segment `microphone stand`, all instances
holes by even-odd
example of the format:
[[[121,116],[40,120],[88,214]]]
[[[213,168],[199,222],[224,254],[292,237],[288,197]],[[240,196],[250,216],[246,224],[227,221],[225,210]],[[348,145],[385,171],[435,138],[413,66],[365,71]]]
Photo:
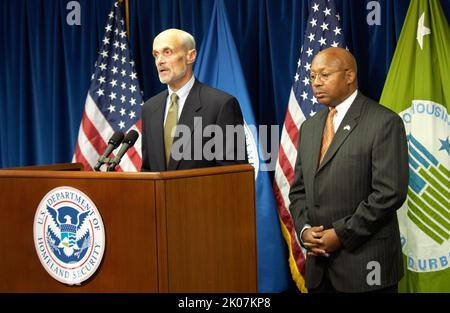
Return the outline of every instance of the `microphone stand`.
[[[116,167],[117,166],[112,167],[111,165],[115,162],[111,163],[108,163],[108,168],[107,166],[106,172],[114,172]]]
[[[101,172],[100,168],[105,164],[109,165],[111,161],[111,159],[110,158],[102,157],[97,161],[101,163],[99,166],[95,166],[94,169],[94,171],[99,172]]]

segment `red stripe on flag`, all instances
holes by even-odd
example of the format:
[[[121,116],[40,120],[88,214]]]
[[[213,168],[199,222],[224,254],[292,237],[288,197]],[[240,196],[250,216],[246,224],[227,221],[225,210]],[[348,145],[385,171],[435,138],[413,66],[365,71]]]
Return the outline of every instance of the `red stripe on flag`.
[[[142,132],[142,120],[140,119],[135,125],[135,126],[139,131],[140,135]]]
[[[290,111],[288,110],[286,114],[285,121],[285,127],[290,138],[296,149],[298,149],[297,145],[298,143],[298,128],[293,119]]]
[[[284,147],[281,145],[280,144],[279,151],[279,162],[281,169],[282,167],[283,175],[285,176],[289,183],[289,185],[291,185],[294,178],[294,170],[289,161],[284,151]]]
[[[87,112],[84,112],[82,120],[82,127],[86,138],[88,138],[90,142],[93,147],[97,152],[100,155],[104,153],[102,152],[106,150],[107,145],[95,126],[90,120],[86,113]]]
[[[138,153],[134,146],[127,151],[128,156],[132,163],[138,171],[140,171],[141,165],[141,158]]]
[[[85,158],[79,146],[79,145],[77,141],[75,148],[75,153],[74,151],[76,161],[82,163],[84,166],[84,171],[92,171],[93,169]]]

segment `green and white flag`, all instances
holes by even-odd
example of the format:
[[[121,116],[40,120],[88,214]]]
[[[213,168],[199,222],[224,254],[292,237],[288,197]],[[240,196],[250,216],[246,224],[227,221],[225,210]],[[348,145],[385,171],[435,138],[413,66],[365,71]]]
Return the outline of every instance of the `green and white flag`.
[[[406,262],[405,275],[399,286],[400,292],[450,292],[450,121],[449,117],[450,105],[450,29],[445,17],[439,0],[412,0],[410,4],[404,24],[383,91],[380,102],[398,113],[403,118],[408,138],[410,179],[407,201],[398,212],[403,250]]]

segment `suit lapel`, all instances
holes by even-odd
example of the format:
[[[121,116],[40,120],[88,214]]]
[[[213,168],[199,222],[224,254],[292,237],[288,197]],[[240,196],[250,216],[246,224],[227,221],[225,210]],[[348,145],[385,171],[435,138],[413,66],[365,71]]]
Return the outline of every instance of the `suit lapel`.
[[[153,152],[156,157],[156,160],[158,164],[158,168],[166,168],[165,156],[164,149],[164,111],[168,94],[167,90],[166,92],[161,93],[161,94],[156,101],[156,105],[152,109],[150,123],[153,144],[150,146],[155,148]]]
[[[201,84],[196,80],[184,104],[184,106],[177,125],[183,125],[187,126],[190,131],[191,129],[191,135],[186,145],[191,145],[192,148],[191,142],[194,130],[199,125],[194,125],[194,117],[200,115],[196,113],[202,108],[201,102],[200,95]],[[168,165],[168,170],[176,170],[178,167],[181,160],[175,160],[171,158]],[[175,136],[174,143],[181,138]],[[193,157],[194,151],[191,151],[191,157]]]
[[[326,153],[325,154],[324,158],[317,171],[318,172],[330,161],[344,142],[349,135],[358,124],[358,119],[361,113],[361,110],[364,100],[359,92],[357,96],[347,112],[336,133]]]

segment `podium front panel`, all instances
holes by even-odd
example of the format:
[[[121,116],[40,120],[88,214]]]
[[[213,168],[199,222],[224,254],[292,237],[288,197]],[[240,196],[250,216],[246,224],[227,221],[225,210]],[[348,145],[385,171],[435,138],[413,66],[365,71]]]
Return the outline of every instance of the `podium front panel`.
[[[213,175],[165,180],[165,208],[167,224],[168,286],[168,292],[257,292],[257,268],[254,190],[254,179],[253,172],[242,172],[217,175]]]
[[[0,205],[2,216],[0,220],[0,244],[2,248],[0,255],[0,292],[158,292],[158,280],[154,181],[120,178],[102,173],[71,174],[45,175],[40,176],[34,173],[28,177],[24,174],[14,175],[0,175]],[[59,282],[50,276],[39,261],[34,244],[33,235],[33,224],[36,211],[41,200],[51,189],[63,186],[70,186],[83,192],[94,202],[103,220],[106,244],[102,262],[94,275],[79,286],[69,286]]]

